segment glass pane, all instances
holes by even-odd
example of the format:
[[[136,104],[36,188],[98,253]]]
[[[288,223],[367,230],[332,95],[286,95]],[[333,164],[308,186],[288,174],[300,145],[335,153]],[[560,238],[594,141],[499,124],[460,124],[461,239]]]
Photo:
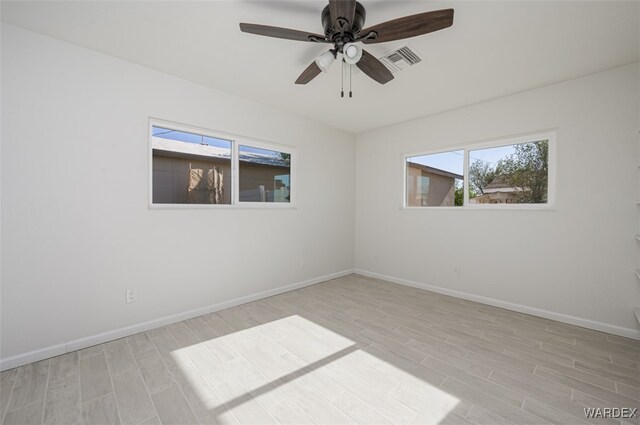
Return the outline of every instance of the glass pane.
[[[271,202],[286,203],[290,202],[290,190],[291,186],[290,175],[290,169],[291,155],[287,153],[239,145],[239,202]]]
[[[231,153],[232,142],[203,135],[153,126],[152,131],[153,172],[152,179],[152,198],[154,204],[231,204]]]
[[[547,203],[548,193],[548,139],[533,142],[476,150],[470,150],[469,155],[469,204],[540,204]]]
[[[464,151],[460,150],[433,154],[410,157],[406,159],[406,175],[407,181],[406,206],[463,206],[463,185]]]

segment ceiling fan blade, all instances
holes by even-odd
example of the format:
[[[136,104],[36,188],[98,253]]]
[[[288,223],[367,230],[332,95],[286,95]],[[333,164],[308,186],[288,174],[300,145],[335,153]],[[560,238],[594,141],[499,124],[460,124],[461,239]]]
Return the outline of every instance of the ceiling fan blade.
[[[329,0],[330,14],[334,28],[339,31],[342,30],[346,31],[351,29],[354,20],[356,5],[356,0]],[[344,23],[344,29],[341,23]]]
[[[359,33],[365,37],[361,41],[366,44],[378,43],[403,39],[422,35],[449,27],[453,24],[454,9],[445,9],[417,14],[400,18],[381,23],[364,29]],[[372,31],[378,35],[374,38],[367,38]]]
[[[284,28],[270,26],[257,24],[243,23],[239,23],[242,32],[259,35],[290,40],[310,42],[328,42],[323,35],[301,31]]]
[[[355,65],[364,73],[374,80],[381,84],[385,84],[395,78],[390,71],[385,66],[385,65],[367,51],[363,50],[361,59]]]
[[[301,85],[309,83],[313,79],[322,72],[314,60],[304,71],[303,71],[295,82],[295,84],[301,84]]]

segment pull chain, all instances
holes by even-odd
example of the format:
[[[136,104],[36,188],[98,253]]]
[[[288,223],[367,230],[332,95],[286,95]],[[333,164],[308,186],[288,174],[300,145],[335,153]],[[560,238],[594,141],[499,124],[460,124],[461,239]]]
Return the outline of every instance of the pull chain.
[[[351,88],[352,84],[352,74],[351,69],[352,71],[352,65],[349,65],[349,95],[350,99],[352,96],[352,92]]]
[[[344,60],[342,60],[341,63],[341,98],[345,97],[344,96]]]

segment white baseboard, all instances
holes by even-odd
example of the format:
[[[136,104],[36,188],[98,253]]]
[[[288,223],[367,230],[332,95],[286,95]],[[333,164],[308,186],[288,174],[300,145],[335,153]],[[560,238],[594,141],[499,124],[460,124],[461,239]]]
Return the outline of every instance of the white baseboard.
[[[159,327],[243,304],[257,300],[277,295],[354,273],[353,268],[296,283],[234,299],[220,303],[144,322],[71,341],[16,355],[0,360],[0,372],[27,364],[99,344],[150,330]]]
[[[572,316],[528,306],[477,295],[469,293],[418,282],[359,269],[353,271],[358,274],[399,284],[443,294],[458,298],[477,302],[518,312],[595,330],[629,338],[640,340],[640,331],[636,329],[622,327],[578,317]]]

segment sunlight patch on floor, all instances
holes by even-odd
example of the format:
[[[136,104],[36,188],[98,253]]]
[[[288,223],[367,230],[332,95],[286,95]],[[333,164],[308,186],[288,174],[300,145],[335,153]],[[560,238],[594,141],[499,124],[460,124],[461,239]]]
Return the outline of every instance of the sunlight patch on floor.
[[[284,318],[219,337],[175,351],[171,353],[191,392],[198,397],[201,410],[219,419],[232,413],[241,422],[255,421],[263,417],[278,419],[295,418],[299,421],[319,420],[323,422],[340,423],[387,418],[381,422],[408,423],[417,418],[422,423],[439,423],[460,401],[437,387],[440,382],[428,382],[393,364],[367,352],[353,341],[298,315]]]

